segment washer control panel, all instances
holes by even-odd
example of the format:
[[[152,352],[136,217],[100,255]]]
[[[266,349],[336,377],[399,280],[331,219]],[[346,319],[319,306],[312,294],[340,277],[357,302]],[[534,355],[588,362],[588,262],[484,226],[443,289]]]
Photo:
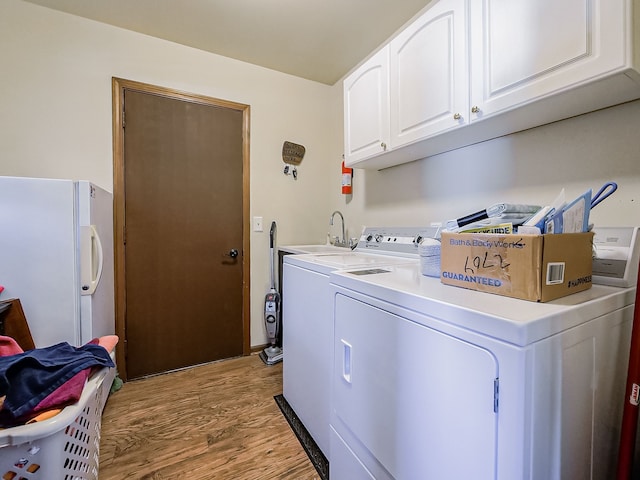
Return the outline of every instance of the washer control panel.
[[[361,235],[355,250],[374,253],[376,252],[388,254],[409,255],[418,255],[418,246],[423,238],[439,238],[440,232],[440,228],[436,227],[366,227]]]

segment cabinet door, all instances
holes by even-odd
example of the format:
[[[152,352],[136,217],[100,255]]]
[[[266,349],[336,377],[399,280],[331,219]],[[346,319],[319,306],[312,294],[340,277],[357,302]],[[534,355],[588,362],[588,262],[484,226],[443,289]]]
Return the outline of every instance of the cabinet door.
[[[332,425],[338,433],[342,431],[355,438],[350,448],[367,452],[376,459],[371,462],[361,458],[367,468],[376,468],[378,462],[394,479],[495,479],[497,415],[494,411],[494,384],[498,369],[495,358],[486,350],[354,299],[338,294],[335,298],[334,365],[332,387]],[[343,475],[335,475],[339,478],[349,478]]]
[[[536,0],[478,0],[470,3],[471,33],[471,89],[472,121],[587,82],[599,76],[608,74],[625,64],[624,32],[625,0]]]
[[[392,148],[410,143],[468,122],[468,103],[467,18],[464,0],[441,0],[395,38],[390,44],[390,94],[391,144]]]
[[[386,46],[350,75],[343,83],[344,95],[344,141],[345,165],[350,165],[354,162],[371,157],[385,151],[389,142],[389,98],[388,75],[388,46]]]

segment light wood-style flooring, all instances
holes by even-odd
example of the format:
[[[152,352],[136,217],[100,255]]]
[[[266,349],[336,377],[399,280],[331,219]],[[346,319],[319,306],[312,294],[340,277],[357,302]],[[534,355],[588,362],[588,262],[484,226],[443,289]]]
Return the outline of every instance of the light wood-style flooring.
[[[267,367],[255,354],[125,383],[121,389],[109,397],[103,414],[99,480],[145,479],[240,480],[281,479],[286,480],[311,480],[320,478],[272,396],[282,393],[282,363]]]

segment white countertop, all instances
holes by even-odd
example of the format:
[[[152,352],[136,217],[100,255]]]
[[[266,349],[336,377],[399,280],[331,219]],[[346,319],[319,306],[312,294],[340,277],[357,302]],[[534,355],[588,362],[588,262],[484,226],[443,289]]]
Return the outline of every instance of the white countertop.
[[[337,247],[333,245],[319,244],[311,244],[309,245],[301,245],[279,246],[277,250],[281,251],[294,254],[312,254],[335,253],[343,253],[351,251],[346,247]]]

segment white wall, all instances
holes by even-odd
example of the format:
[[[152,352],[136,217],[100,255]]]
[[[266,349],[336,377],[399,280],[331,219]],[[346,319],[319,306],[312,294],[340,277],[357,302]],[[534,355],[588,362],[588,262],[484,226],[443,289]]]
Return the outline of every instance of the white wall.
[[[591,212],[591,222],[601,226],[623,226],[640,225],[640,100],[485,142],[380,171],[354,170],[353,197],[349,199],[332,189],[331,198],[332,208],[340,208],[345,215],[351,236],[358,234],[363,226],[404,225],[425,225],[463,216],[498,202],[544,204],[551,202],[564,187],[568,201],[591,188],[596,192],[606,181],[615,181],[620,186],[616,192]],[[342,108],[342,87],[338,84],[333,87],[333,101]],[[337,153],[343,150],[341,133],[333,147]],[[333,168],[331,184],[339,183],[339,170]]]
[[[112,76],[251,105],[251,215],[264,217],[265,233],[251,233],[251,345],[266,343],[262,316],[263,300],[269,284],[269,255],[268,228],[272,220],[278,221],[278,244],[316,243],[326,238],[325,218],[329,213],[328,185],[329,129],[335,114],[330,105],[330,87],[223,57],[120,29],[16,0],[2,0],[0,6],[0,175],[85,179],[112,190]],[[307,150],[296,181],[282,173],[281,148],[285,139],[304,145]]]

